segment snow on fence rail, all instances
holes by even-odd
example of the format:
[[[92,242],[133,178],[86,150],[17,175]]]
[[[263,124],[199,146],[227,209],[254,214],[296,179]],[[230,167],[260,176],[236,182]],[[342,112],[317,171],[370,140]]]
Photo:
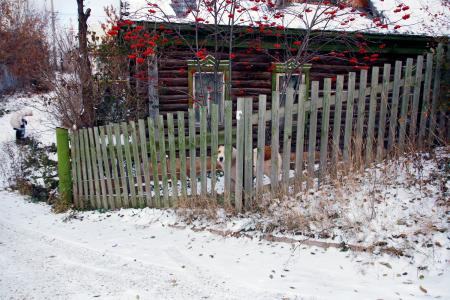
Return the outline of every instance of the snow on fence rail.
[[[349,164],[352,157],[355,163],[362,166],[382,159],[395,148],[403,151],[407,141],[417,142],[421,146],[435,142],[437,135],[437,115],[443,48],[441,44],[436,55],[418,56],[414,66],[413,59],[408,59],[405,68],[399,60],[395,65],[393,81],[391,82],[391,65],[384,64],[381,84],[379,67],[372,67],[370,86],[368,86],[368,70],[361,70],[356,90],[356,73],[349,73],[344,91],[344,75],[337,76],[335,87],[332,91],[332,80],[328,78],[323,81],[323,90],[319,92],[319,82],[315,81],[308,87],[303,84],[298,91],[288,90],[284,96],[277,92],[272,93],[271,110],[266,110],[266,95],[259,95],[258,111],[253,114],[252,97],[238,98],[235,116],[236,128],[233,128],[232,101],[226,101],[224,126],[219,129],[217,105],[212,104],[209,123],[205,106],[200,108],[199,133],[196,126],[195,111],[189,108],[186,128],[184,112],[168,113],[165,119],[160,115],[156,120],[149,119],[76,130],[70,133],[70,144],[67,138],[68,132],[60,128],[57,133],[61,183],[60,190],[74,201],[77,208],[166,207],[175,206],[179,198],[197,195],[213,197],[228,205],[233,205],[239,211],[252,204],[252,198],[264,189],[268,181],[264,176],[264,147],[268,142],[266,135],[269,121],[271,156],[271,174],[266,174],[270,179],[270,188],[273,192],[280,188],[286,191],[293,180],[302,188],[304,180],[308,189],[314,186],[314,177],[320,185],[327,174],[334,171],[339,160]],[[219,168],[217,161],[217,149],[220,144],[224,145],[225,158],[223,168]],[[443,135],[448,134],[448,121],[443,111],[439,124]],[[218,196],[218,169],[223,172],[220,182],[224,192]],[[286,97],[284,107],[280,107],[280,96]],[[257,150],[257,161],[253,159],[253,148]],[[276,171],[281,163],[281,175]],[[276,153],[281,153],[281,162]]]

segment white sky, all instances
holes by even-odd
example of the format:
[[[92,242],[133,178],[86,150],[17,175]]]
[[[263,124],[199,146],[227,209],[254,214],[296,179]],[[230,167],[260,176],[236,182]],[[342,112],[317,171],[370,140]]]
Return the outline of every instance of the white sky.
[[[76,0],[53,0],[54,2],[55,11],[57,12],[57,23],[60,28],[70,29],[72,27],[77,30],[77,4]],[[104,7],[112,5],[116,8],[118,14],[119,4],[119,0],[85,0],[85,9],[90,7],[92,11],[88,22],[91,27],[94,31],[99,29],[99,24],[105,20]],[[46,10],[50,11],[50,0],[29,0],[32,6],[39,10]]]

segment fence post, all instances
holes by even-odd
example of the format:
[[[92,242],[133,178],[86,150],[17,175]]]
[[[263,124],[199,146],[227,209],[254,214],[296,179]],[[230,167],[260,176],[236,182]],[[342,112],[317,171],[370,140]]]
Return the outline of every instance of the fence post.
[[[59,187],[59,191],[61,199],[66,203],[72,203],[73,196],[72,191],[71,163],[70,157],[69,138],[68,130],[63,128],[56,128],[56,141],[57,147],[58,167]]]

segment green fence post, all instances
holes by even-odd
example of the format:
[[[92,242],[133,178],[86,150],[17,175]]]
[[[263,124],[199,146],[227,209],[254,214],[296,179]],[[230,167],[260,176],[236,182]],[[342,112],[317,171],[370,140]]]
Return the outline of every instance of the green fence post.
[[[56,128],[56,137],[57,151],[58,165],[59,187],[59,192],[62,200],[67,203],[72,203],[73,196],[72,191],[71,163],[70,158],[69,137],[68,130],[63,128]]]

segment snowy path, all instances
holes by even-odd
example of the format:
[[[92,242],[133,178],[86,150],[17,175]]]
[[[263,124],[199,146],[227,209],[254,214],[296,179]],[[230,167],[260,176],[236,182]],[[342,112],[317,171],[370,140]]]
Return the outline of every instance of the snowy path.
[[[245,238],[222,238],[206,232],[194,232],[188,229],[182,230],[166,226],[177,221],[172,213],[159,210],[125,210],[103,214],[89,212],[78,215],[84,219],[73,219],[63,223],[63,215],[53,215],[47,205],[29,203],[16,194],[0,191],[0,299],[154,299],[387,299],[434,298],[449,299],[450,295],[448,284],[450,278],[447,263],[436,262],[421,281],[418,277],[417,268],[406,260],[383,256],[377,258],[330,249],[326,250],[308,247],[293,252],[287,244],[262,242]],[[383,265],[378,262],[388,262],[392,269]],[[420,290],[420,285],[427,289],[427,294]],[[434,258],[438,261],[446,258]]]

